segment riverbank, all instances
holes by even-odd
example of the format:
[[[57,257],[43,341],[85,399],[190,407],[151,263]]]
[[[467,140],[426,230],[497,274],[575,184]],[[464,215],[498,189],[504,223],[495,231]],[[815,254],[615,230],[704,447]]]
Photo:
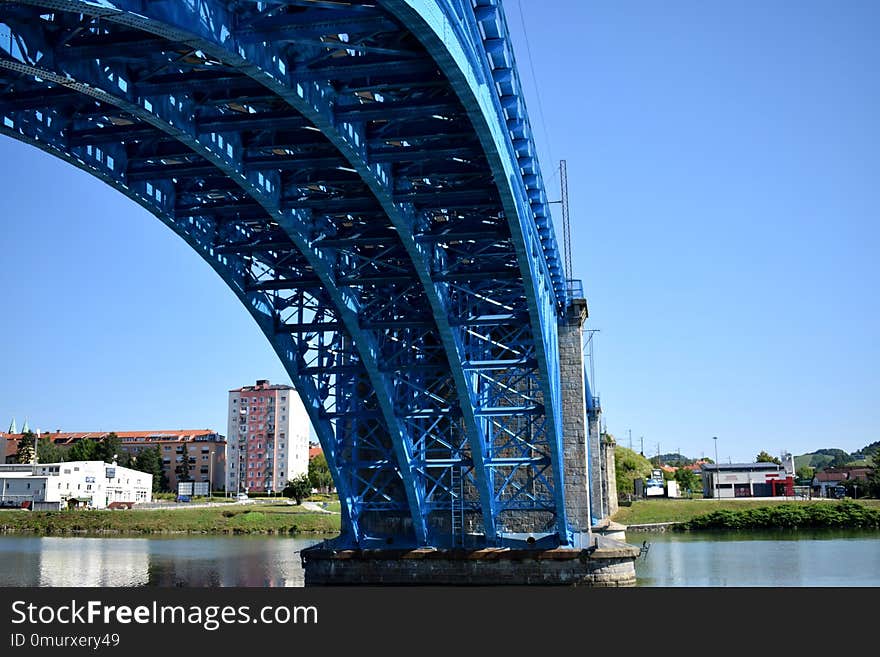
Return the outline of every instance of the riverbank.
[[[136,535],[151,534],[269,534],[288,535],[335,534],[341,529],[337,503],[328,503],[327,509],[320,509],[314,504],[290,505],[286,502],[262,501],[253,505],[226,504],[208,507],[140,510],[80,510],[48,512],[32,512],[16,510],[0,510],[0,532],[43,535],[100,534]],[[640,500],[620,509],[612,519],[636,532],[643,527],[654,531],[672,529],[723,529],[813,527],[870,528],[880,527],[880,500],[841,501],[825,500],[800,501],[738,500]]]
[[[614,515],[613,520],[637,531],[643,528],[659,530],[674,529],[723,529],[813,527],[870,528],[880,527],[880,500],[839,501],[822,499],[812,500],[718,500],[657,499],[634,501],[631,506],[623,507]]]
[[[137,510],[75,510],[36,512],[13,510],[0,511],[0,534],[35,534],[39,535],[100,534],[134,535],[153,534],[218,534],[222,535],[263,534],[298,535],[339,533],[340,515],[280,502],[187,509]]]

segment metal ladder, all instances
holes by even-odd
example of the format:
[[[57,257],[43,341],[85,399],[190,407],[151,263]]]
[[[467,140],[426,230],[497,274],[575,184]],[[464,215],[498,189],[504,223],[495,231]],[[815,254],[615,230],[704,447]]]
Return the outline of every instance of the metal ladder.
[[[453,466],[450,470],[450,491],[451,513],[451,525],[452,541],[453,547],[461,547],[463,544],[463,483],[462,479],[461,468],[457,466]]]

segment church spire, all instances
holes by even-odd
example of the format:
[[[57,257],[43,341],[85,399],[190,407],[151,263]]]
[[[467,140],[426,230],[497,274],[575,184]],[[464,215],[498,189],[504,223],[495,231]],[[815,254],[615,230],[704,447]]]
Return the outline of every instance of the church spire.
[[[14,417],[13,417],[10,424],[8,432],[10,434],[16,434],[17,432],[16,421]]]
[[[22,426],[22,433],[28,433],[30,430],[28,424],[27,418],[25,418],[25,420]]]

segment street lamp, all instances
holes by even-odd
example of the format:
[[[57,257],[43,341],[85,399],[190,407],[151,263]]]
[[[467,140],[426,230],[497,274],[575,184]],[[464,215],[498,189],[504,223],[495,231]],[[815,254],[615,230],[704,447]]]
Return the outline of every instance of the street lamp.
[[[715,494],[716,499],[720,499],[719,487],[718,486],[719,467],[717,445],[717,436],[713,437],[715,453],[715,465],[716,465],[714,478],[713,479]]]

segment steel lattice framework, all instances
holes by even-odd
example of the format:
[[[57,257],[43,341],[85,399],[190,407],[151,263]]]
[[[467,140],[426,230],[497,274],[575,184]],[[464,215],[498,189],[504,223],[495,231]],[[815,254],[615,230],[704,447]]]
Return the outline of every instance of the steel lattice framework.
[[[567,544],[572,540],[564,507],[557,319],[568,303],[565,280],[500,0],[66,1],[0,1],[0,125],[3,133],[42,149],[99,178],[153,213],[210,263],[249,310],[278,353],[308,410],[341,495],[344,544],[358,546],[501,545],[531,537],[540,544]]]

